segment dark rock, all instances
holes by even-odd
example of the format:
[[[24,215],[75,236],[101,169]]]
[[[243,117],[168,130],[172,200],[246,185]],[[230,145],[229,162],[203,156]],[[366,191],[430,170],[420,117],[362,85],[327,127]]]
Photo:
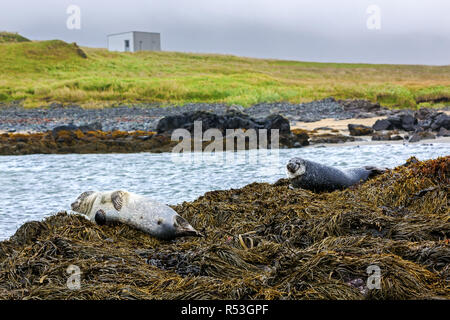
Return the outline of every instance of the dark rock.
[[[379,119],[381,120],[377,120],[372,127],[375,131],[378,131],[389,130],[393,129],[393,127],[390,121],[386,119]]]
[[[418,120],[413,116],[409,114],[405,114],[400,116],[401,122],[401,127],[397,129],[402,129],[406,131],[413,131],[416,129],[418,122]]]
[[[69,124],[69,125],[58,126],[53,129],[52,131],[52,135],[55,137],[57,136],[60,131],[74,131],[78,130],[78,127],[73,124]]]
[[[289,120],[282,116],[282,115],[273,114],[268,117],[265,120],[264,124],[264,128],[269,130],[274,129],[279,129],[279,133],[282,134],[289,134],[290,132],[290,125]]]
[[[95,123],[79,126],[78,129],[79,129],[83,132],[94,131],[102,131],[102,124],[99,122],[95,122]]]
[[[401,116],[390,116],[392,117],[388,117],[387,120],[391,125],[391,129],[402,129],[402,120]]]
[[[373,134],[371,140],[374,141],[387,141],[391,140],[391,134],[389,133],[381,132],[377,132]]]
[[[348,124],[348,128],[350,132],[350,135],[355,136],[369,135],[373,133],[374,130],[370,127],[362,125],[356,124]]]
[[[433,109],[427,108],[421,108],[414,113],[414,117],[419,120],[424,120],[429,119],[436,113]]]
[[[314,136],[310,139],[311,143],[340,143],[356,141],[354,137],[337,134],[330,134],[326,133],[328,134],[324,134],[316,135]]]
[[[431,129],[434,131],[439,131],[442,127],[449,130],[450,128],[450,116],[444,113],[440,113],[438,114],[437,114],[431,126]]]
[[[194,121],[202,121],[202,132],[212,128],[221,130],[224,135],[227,129],[253,129],[257,130],[262,129],[266,129],[270,131],[272,129],[279,129],[280,134],[290,134],[290,127],[289,120],[282,116],[281,115],[273,114],[264,119],[256,119],[252,118],[246,114],[237,111],[233,111],[223,115],[202,111],[198,111],[190,113],[185,113],[181,115],[169,116],[163,118],[159,121],[156,129],[158,133],[170,133],[179,128],[187,130],[192,133],[194,132]]]
[[[420,131],[416,132],[410,137],[408,141],[411,142],[416,142],[427,139],[434,139],[436,138],[434,134],[430,132],[426,131]]]
[[[450,130],[447,129],[443,127],[441,127],[437,135],[437,136],[448,137],[450,136]]]

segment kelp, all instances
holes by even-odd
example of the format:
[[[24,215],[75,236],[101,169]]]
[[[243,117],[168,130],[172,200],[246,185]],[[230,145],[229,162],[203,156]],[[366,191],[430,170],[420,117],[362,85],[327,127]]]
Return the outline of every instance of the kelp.
[[[97,226],[80,215],[61,212],[44,220],[25,223],[9,240],[0,243],[0,299],[446,299],[450,298],[450,249],[449,172],[450,156],[421,162],[411,158],[407,163],[366,182],[341,191],[329,193],[314,193],[306,190],[289,188],[289,180],[283,179],[274,184],[256,183],[237,189],[209,192],[192,202],[186,202],[172,207],[196,228],[206,234],[206,238],[182,238],[171,241],[160,241],[125,225]],[[69,289],[68,266],[77,266],[81,272],[79,289]],[[379,268],[380,288],[372,287],[370,266]]]

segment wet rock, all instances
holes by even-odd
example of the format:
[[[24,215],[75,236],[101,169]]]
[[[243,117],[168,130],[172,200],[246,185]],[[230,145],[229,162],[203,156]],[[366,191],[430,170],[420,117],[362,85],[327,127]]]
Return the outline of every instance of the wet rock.
[[[227,129],[256,129],[254,130],[265,129],[269,130],[278,129],[280,134],[290,134],[290,127],[289,120],[278,114],[273,114],[263,119],[255,119],[244,113],[234,111],[223,115],[202,111],[197,111],[192,113],[186,113],[179,115],[165,117],[159,121],[156,129],[158,133],[171,133],[177,129],[185,129],[192,133],[194,132],[194,125],[196,121],[201,121],[202,125],[202,132],[203,132],[209,129],[219,129],[224,135]]]
[[[400,116],[401,122],[401,127],[397,129],[402,129],[406,131],[414,131],[417,127],[418,120],[413,116],[409,114],[405,114]]]
[[[450,130],[447,129],[443,127],[441,127],[437,135],[437,136],[448,137],[450,136]]]
[[[393,129],[393,127],[390,121],[386,119],[379,119],[381,120],[377,120],[372,127],[374,129],[372,130],[379,131],[389,130]]]
[[[450,116],[444,113],[439,113],[441,114],[437,114],[431,126],[431,129],[434,131],[438,131],[441,129],[439,128],[444,128],[448,130],[450,130]]]
[[[281,115],[276,114],[272,114],[265,119],[264,124],[264,128],[268,130],[274,129],[278,129],[280,134],[289,134],[290,132],[290,125],[289,120],[284,117]]]
[[[373,134],[371,140],[374,141],[390,141],[391,139],[391,134],[387,132],[377,132]]]
[[[355,138],[351,136],[347,136],[338,134],[330,134],[326,133],[328,134],[323,134],[315,135],[310,139],[311,143],[339,143],[350,142],[355,141]]]
[[[417,131],[419,132],[415,132],[409,139],[408,142],[417,142],[422,140],[431,139],[435,139],[436,137],[433,133],[426,131]]]
[[[373,133],[374,130],[370,127],[362,125],[356,124],[348,124],[348,128],[350,132],[350,135],[355,136],[369,135]]]
[[[403,137],[398,135],[393,135],[395,136],[391,136],[390,140],[394,141],[396,140],[400,141],[398,140],[404,140],[404,139]]]

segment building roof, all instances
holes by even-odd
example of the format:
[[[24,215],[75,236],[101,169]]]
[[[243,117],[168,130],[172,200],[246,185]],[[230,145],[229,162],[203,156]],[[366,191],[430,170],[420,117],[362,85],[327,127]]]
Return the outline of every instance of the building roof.
[[[111,36],[124,34],[129,33],[140,33],[155,34],[161,34],[158,32],[153,32],[137,31],[130,31],[126,32],[123,32],[111,34],[108,34],[107,37]]]

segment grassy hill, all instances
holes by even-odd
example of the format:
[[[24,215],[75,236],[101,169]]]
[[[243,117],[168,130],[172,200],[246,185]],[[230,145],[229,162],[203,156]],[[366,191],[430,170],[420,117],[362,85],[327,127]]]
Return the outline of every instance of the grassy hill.
[[[0,43],[0,102],[23,100],[25,105],[31,107],[55,102],[76,103],[88,107],[109,105],[115,103],[155,102],[181,104],[192,102],[216,102],[248,106],[256,103],[281,101],[302,102],[333,96],[337,98],[361,98],[379,102],[391,107],[415,107],[419,105],[450,101],[450,66],[440,67],[430,66],[318,63],[247,58],[228,55],[198,54],[171,52],[154,52],[122,53],[110,52],[105,49],[83,48],[57,40],[52,41],[14,42]]]
[[[29,42],[30,40],[22,36],[17,33],[7,32],[0,32],[0,43],[5,43],[24,42]]]

